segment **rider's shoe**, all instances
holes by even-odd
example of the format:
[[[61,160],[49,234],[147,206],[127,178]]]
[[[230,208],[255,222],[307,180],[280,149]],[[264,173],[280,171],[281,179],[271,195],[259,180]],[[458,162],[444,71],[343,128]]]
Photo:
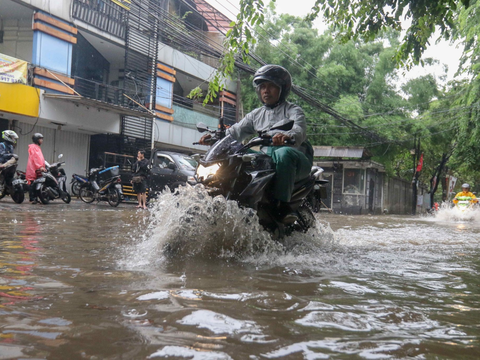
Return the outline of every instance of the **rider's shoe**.
[[[277,220],[285,225],[290,225],[296,222],[298,219],[297,215],[293,212],[288,203],[282,202],[280,200],[277,204],[276,214]]]

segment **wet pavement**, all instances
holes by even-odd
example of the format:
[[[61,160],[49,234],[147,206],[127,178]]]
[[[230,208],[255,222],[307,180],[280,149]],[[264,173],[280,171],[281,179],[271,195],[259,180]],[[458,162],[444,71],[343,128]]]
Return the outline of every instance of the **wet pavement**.
[[[366,216],[319,215],[319,229],[292,239],[287,251],[269,243],[251,222],[249,215],[231,204],[206,200],[190,193],[176,197],[167,194],[152,211],[137,211],[131,204],[112,209],[107,203],[88,205],[75,201],[68,205],[56,202],[48,206],[24,204],[18,206],[5,199],[0,202],[0,359],[135,359],[158,358],[201,359],[367,359],[398,358],[419,359],[442,358],[475,359],[480,357],[479,330],[480,305],[479,272],[480,216],[458,221],[450,217]],[[164,256],[163,245],[178,240],[189,249],[179,256]]]

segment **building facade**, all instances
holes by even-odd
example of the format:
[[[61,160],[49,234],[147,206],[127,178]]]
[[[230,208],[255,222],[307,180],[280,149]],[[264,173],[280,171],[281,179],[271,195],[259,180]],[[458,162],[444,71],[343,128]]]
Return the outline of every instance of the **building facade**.
[[[326,184],[327,192],[327,198],[324,202],[325,210],[329,209],[336,213],[357,215],[366,214],[412,214],[413,200],[412,182],[399,178],[387,176],[383,165],[370,159],[372,156],[366,148],[356,147],[314,146],[316,160],[314,164],[324,169],[323,178],[330,182]],[[418,195],[416,201],[416,213],[423,213],[430,208],[428,191],[426,187],[420,184],[417,189]]]
[[[0,131],[9,128],[17,131],[20,137],[17,147],[21,169],[26,167],[28,145],[34,132],[40,132],[45,135],[43,150],[47,161],[53,161],[60,153],[64,153],[67,175],[75,172],[82,173],[90,166],[94,166],[105,159],[105,153],[132,155],[140,148],[150,149],[155,147],[187,152],[202,150],[192,145],[200,136],[195,129],[195,124],[200,121],[216,128],[220,114],[230,123],[236,122],[236,83],[228,82],[218,101],[204,107],[196,101],[186,98],[191,90],[198,87],[205,91],[221,54],[223,33],[231,21],[203,0],[138,0],[134,2],[124,0],[0,0],[0,53],[29,63],[28,79],[25,84],[0,82]]]

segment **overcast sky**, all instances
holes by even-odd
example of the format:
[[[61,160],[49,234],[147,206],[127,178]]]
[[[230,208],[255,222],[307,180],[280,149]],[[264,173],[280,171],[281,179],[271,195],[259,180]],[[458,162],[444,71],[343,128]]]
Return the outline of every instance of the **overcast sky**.
[[[448,66],[448,80],[454,79],[454,75],[457,70],[461,53],[461,49],[449,44],[448,42],[442,41],[438,44],[434,44],[436,39],[431,39],[431,45],[427,50],[424,57],[431,57],[436,59]],[[286,13],[297,16],[306,16],[316,0],[299,0],[295,1],[289,0],[276,0],[277,13]],[[238,0],[206,0],[212,5],[231,19],[233,19],[238,12]],[[430,73],[440,77],[443,73],[443,65],[423,68],[419,66],[404,74],[406,79],[413,78]],[[320,17],[315,22],[315,26],[322,32],[327,28]],[[403,76],[404,71],[399,71],[400,76]]]

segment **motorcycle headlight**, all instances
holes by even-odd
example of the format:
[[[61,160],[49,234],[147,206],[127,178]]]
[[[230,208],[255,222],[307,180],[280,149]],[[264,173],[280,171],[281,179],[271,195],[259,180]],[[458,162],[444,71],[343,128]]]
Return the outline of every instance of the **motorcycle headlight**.
[[[216,174],[216,173],[220,167],[218,164],[216,164],[206,167],[202,166],[204,165],[199,165],[197,168],[196,175],[199,180],[206,179]]]

